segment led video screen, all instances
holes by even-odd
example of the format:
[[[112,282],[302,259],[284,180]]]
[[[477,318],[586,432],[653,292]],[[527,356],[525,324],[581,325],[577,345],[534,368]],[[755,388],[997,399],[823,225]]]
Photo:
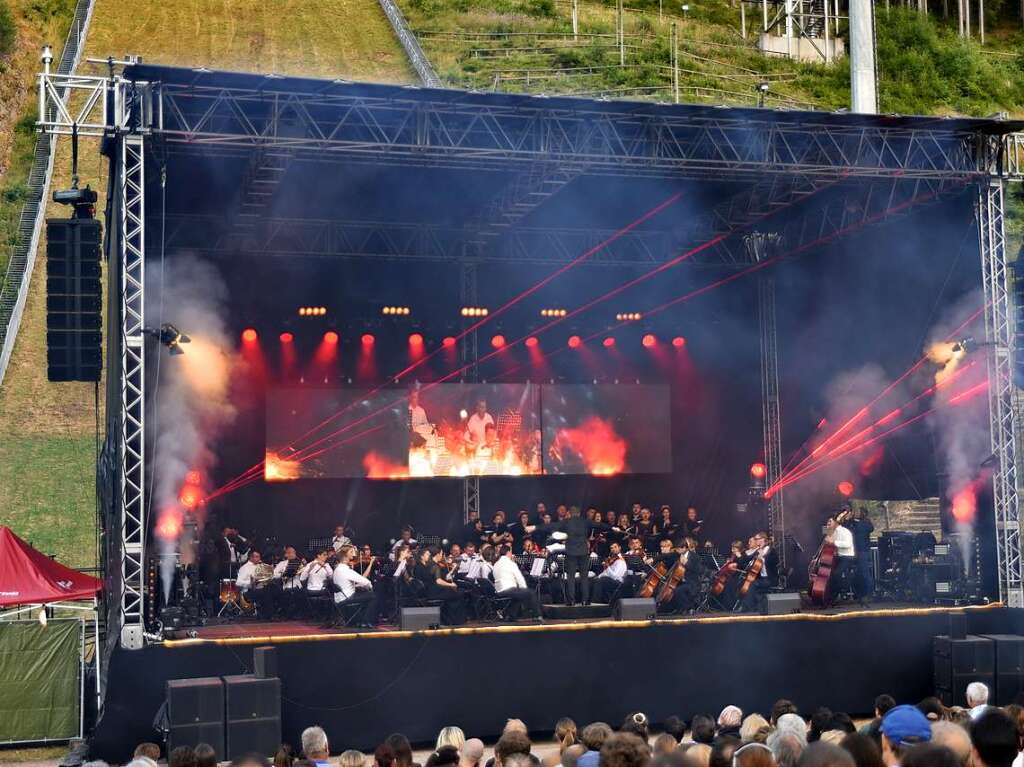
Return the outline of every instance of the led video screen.
[[[516,476],[542,473],[538,386],[529,384],[427,384],[417,391],[390,389],[376,391],[305,388],[276,389],[268,393],[266,478],[270,480],[316,477],[414,478],[480,476]]]
[[[628,473],[659,473],[671,471],[672,466],[669,391],[668,385],[549,385],[542,388],[544,468],[546,474],[576,474],[609,475]]]
[[[668,386],[647,385],[426,384],[417,390],[393,389],[367,390],[306,387],[273,389],[268,393],[265,480],[276,481],[304,478],[355,478],[390,479],[479,476],[527,476],[545,474],[581,474],[606,475],[671,471],[670,416]]]

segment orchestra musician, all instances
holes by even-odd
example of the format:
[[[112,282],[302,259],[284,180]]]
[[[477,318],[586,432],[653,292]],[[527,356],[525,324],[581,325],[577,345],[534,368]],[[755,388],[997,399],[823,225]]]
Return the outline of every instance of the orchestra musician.
[[[331,546],[335,553],[339,552],[342,547],[353,545],[352,539],[346,534],[346,530],[343,525],[339,525],[334,528],[334,533],[332,537]]]
[[[743,558],[745,549],[744,542],[735,539],[730,545],[730,556],[723,565],[722,569],[727,575],[719,598],[722,604],[728,606],[736,605],[737,593],[741,576],[740,563]]]
[[[675,539],[679,526],[673,521],[670,506],[664,504],[660,510],[660,516],[655,525],[655,535],[661,538]]]
[[[578,573],[580,582],[582,603],[590,604],[589,584],[590,551],[588,541],[591,530],[598,529],[608,531],[617,529],[600,522],[591,521],[582,516],[578,506],[573,506],[569,511],[569,519],[549,525],[534,526],[529,529],[531,533],[536,529],[545,532],[560,532],[566,535],[565,548],[564,569],[567,580],[566,597],[566,605],[573,606],[576,600],[576,582]]]
[[[463,528],[462,543],[465,544],[472,542],[479,545],[481,539],[480,537],[483,531],[478,510],[471,510],[468,516],[468,520]]]
[[[255,604],[258,616],[271,621],[275,617],[277,608],[279,585],[273,581],[273,568],[263,562],[260,551],[252,550],[249,554],[248,561],[239,568],[236,579],[236,584],[244,597]],[[266,570],[270,570],[269,577],[264,579],[263,575]]]
[[[293,546],[285,546],[284,557],[273,569],[273,576],[275,580],[281,587],[281,599],[282,605],[288,617],[293,617],[299,605],[303,587],[300,572],[307,562],[298,558],[296,550]]]
[[[507,598],[515,602],[513,616],[517,618],[522,616],[525,611],[542,621],[539,603],[536,592],[528,587],[525,579],[515,559],[513,549],[508,545],[504,545],[500,548],[498,558],[493,567],[494,588],[497,595],[502,598]]]
[[[871,559],[871,542],[870,537],[874,529],[873,523],[863,508],[853,508],[852,516],[844,525],[853,533],[856,563],[856,572],[855,583],[858,597],[863,601],[871,596],[874,591],[874,584]]]
[[[234,576],[239,566],[247,563],[250,547],[249,541],[238,533],[236,529],[224,526],[220,537],[216,539],[215,543],[219,564],[219,575],[221,579],[229,579]]]
[[[527,529],[530,523],[529,515],[527,511],[523,510],[518,513],[518,521],[508,526],[508,531],[511,535],[511,543],[514,549],[518,551],[522,550],[523,543],[528,535]]]
[[[691,505],[687,509],[686,516],[682,524],[682,535],[699,540],[703,532],[703,521],[699,519],[697,508]]]
[[[617,542],[611,542],[610,547],[610,554],[604,563],[604,567],[596,579],[594,586],[594,601],[600,603],[611,603],[614,597],[621,592],[627,573],[627,565],[622,553],[621,545]]]
[[[416,541],[413,537],[413,531],[411,527],[405,526],[401,530],[399,539],[395,541],[392,546],[390,556],[393,561],[396,560],[396,552],[403,546],[409,546],[410,548],[416,546]]]
[[[333,577],[333,570],[328,561],[331,552],[324,550],[317,553],[316,557],[305,565],[299,572],[299,580],[305,584],[306,592],[311,595],[324,593],[327,588],[327,582]],[[324,619],[323,614],[319,618]]]
[[[338,589],[334,596],[338,623],[342,618],[342,612],[345,607],[355,604],[363,604],[356,622],[359,627],[374,628],[377,622],[377,598],[371,582],[364,576],[352,569],[350,563],[355,552],[354,547],[344,547],[338,554],[338,563],[333,571],[333,581]]]
[[[833,595],[838,595],[844,592],[848,592],[858,597],[854,584],[854,578],[856,571],[856,551],[853,534],[845,525],[852,515],[849,505],[844,505],[838,514],[829,518],[826,524],[826,540],[834,544],[837,551],[837,565],[831,576],[831,591]]]
[[[765,532],[759,531],[749,541],[749,547],[740,561],[740,569],[749,570],[755,561],[759,559],[761,563],[760,571],[744,597],[742,605],[744,611],[749,612],[758,609],[763,601],[765,595],[778,581],[778,554]]]
[[[448,579],[442,571],[436,559],[441,551],[436,547],[424,547],[417,551],[412,577],[422,585],[424,596],[428,599],[441,601],[442,621],[447,625],[460,625],[466,621],[466,614],[464,598],[453,581]]]

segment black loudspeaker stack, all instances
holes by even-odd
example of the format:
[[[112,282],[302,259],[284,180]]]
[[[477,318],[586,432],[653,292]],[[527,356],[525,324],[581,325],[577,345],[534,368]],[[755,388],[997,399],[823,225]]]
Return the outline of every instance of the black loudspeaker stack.
[[[223,759],[231,760],[248,753],[275,754],[281,742],[280,679],[242,675],[224,677],[226,718],[225,722],[226,744]]]
[[[995,690],[995,643],[987,637],[969,634],[960,640],[948,636],[939,636],[933,637],[935,695],[946,705],[966,706],[966,687],[972,682],[981,682],[987,685],[993,694]]]
[[[47,219],[47,372],[49,381],[99,381],[102,367],[101,337],[101,269],[100,265],[101,223],[91,218]]]
[[[168,731],[167,748],[168,752],[179,746],[194,746],[200,743],[209,743],[219,756],[224,753],[224,687],[221,678],[216,677],[168,680],[166,684]]]
[[[1024,692],[1024,636],[1000,634],[987,634],[982,636],[994,643],[995,653],[995,686],[990,688],[990,704],[1004,706],[1015,702],[1018,695]]]

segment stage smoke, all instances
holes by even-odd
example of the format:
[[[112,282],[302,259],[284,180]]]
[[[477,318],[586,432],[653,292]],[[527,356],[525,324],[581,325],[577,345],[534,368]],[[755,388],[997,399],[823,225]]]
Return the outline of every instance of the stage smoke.
[[[578,428],[559,429],[556,436],[556,443],[566,444],[581,457],[588,473],[599,476],[607,476],[617,474],[625,470],[627,446],[625,441],[617,434],[612,423],[595,416],[584,420]]]
[[[159,509],[156,528],[161,554],[161,576],[165,599],[169,592],[174,566],[174,554],[180,545],[186,512],[183,506],[183,487],[195,485],[189,479],[208,476],[215,464],[217,440],[223,429],[235,418],[236,410],[229,398],[231,375],[237,361],[224,323],[226,290],[216,270],[189,255],[168,262],[164,268],[163,283],[157,278],[148,293],[159,298],[146,302],[151,311],[162,312],[164,316],[148,318],[151,325],[169,321],[186,331],[192,340],[186,354],[163,360],[159,370],[159,380],[153,390],[156,434],[152,456],[153,480],[151,488],[153,507]],[[189,495],[197,531],[202,529],[204,509],[194,490]]]
[[[940,384],[955,372],[966,353],[964,347],[958,342],[937,342],[930,345],[926,351],[927,356],[930,361],[940,366],[939,370],[935,374],[935,383]]]

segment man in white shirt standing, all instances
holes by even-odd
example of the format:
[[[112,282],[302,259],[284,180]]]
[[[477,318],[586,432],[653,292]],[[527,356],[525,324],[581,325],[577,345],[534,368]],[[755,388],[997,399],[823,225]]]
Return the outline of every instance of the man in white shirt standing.
[[[528,587],[526,581],[515,560],[513,550],[510,545],[503,545],[500,549],[498,558],[493,567],[493,572],[495,591],[499,597],[512,599],[515,603],[515,616],[520,617],[525,609],[535,617],[540,618],[540,609],[536,593]]]
[[[338,590],[335,594],[335,604],[340,620],[343,609],[354,604],[363,604],[356,622],[360,627],[371,628],[376,627],[377,617],[377,599],[370,580],[354,570],[349,566],[354,550],[350,547],[345,547],[338,553],[338,562],[333,572],[333,581]]]
[[[613,541],[610,545],[610,561],[598,576],[594,586],[594,601],[601,603],[610,603],[615,595],[621,588],[627,572],[627,566],[621,551],[621,544]]]
[[[856,551],[852,532],[847,528],[843,526],[843,522],[850,517],[849,507],[845,507],[836,517],[830,517],[827,523],[827,537],[836,547],[838,560],[836,569],[832,576],[832,593],[837,596],[843,592],[853,593],[853,579],[856,572]]]
[[[483,446],[486,444],[486,434],[488,425],[493,426],[496,424],[493,418],[487,411],[487,404],[485,399],[482,398],[477,400],[474,413],[469,416],[466,426],[465,438],[470,445],[474,450]]]

